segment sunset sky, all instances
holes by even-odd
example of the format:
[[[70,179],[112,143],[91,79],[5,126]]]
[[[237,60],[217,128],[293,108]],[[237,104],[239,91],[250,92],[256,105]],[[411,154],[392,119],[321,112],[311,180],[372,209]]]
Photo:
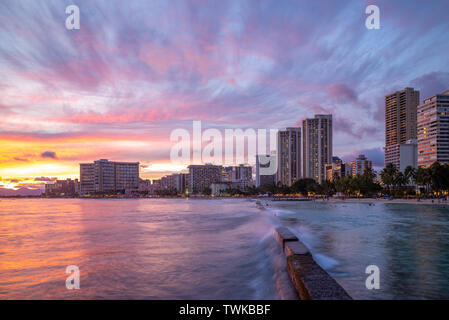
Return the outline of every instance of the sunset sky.
[[[378,168],[383,165],[384,124],[384,95],[408,86],[421,90],[421,99],[449,88],[449,25],[447,1],[315,1],[161,1],[147,0],[111,1],[1,0],[0,6],[0,188],[41,185],[51,178],[79,178],[79,163],[102,159],[142,162],[142,177],[153,178],[181,169],[170,162],[170,132],[177,127],[191,130],[193,120],[201,120],[204,126],[218,128],[282,128],[301,124],[302,119],[318,113],[332,113],[334,118],[334,155],[350,160],[364,152]],[[65,7],[72,4],[79,6],[81,13],[81,30],[65,29]],[[370,3],[380,6],[381,30],[367,30],[365,9]]]

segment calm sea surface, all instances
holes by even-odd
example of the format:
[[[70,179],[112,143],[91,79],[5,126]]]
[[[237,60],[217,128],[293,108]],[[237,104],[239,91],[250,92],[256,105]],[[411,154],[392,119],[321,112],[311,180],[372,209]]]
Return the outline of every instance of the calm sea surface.
[[[0,199],[0,299],[84,299],[294,299],[296,296],[285,270],[285,259],[273,237],[273,229],[280,225],[289,226],[311,250],[314,257],[355,299],[432,298],[449,298],[449,207],[424,205],[345,203],[333,204],[325,203],[275,202],[247,200],[131,199],[86,200],[80,199]],[[365,267],[373,264],[380,268],[380,290],[366,290],[365,285]],[[81,290],[67,290],[65,268],[70,265],[78,266],[81,273]]]

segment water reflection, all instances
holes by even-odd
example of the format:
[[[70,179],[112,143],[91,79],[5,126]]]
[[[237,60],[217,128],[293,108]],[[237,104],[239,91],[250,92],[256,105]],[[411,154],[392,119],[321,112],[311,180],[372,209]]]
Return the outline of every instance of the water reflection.
[[[51,299],[127,299],[292,299],[296,297],[285,271],[285,263],[273,238],[274,218],[269,212],[259,210],[253,202],[245,200],[209,201],[196,201],[181,199],[104,200],[58,199],[29,199],[25,200],[3,200],[0,204],[0,298]],[[81,290],[67,290],[65,286],[65,267],[72,264],[79,266],[81,273]]]

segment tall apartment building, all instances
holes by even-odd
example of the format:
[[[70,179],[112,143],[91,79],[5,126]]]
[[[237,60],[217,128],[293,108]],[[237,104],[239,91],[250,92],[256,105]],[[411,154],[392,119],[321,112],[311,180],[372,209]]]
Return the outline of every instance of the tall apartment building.
[[[96,192],[113,192],[117,190],[115,187],[115,163],[109,161],[105,159],[94,161],[95,171],[94,183],[95,183]]]
[[[191,165],[188,167],[189,171],[189,193],[195,194],[198,193],[202,193],[204,189],[210,187],[212,183],[216,183],[221,182],[222,176],[223,167],[210,164],[204,165]]]
[[[405,144],[407,140],[413,139],[417,139],[417,109],[419,102],[419,91],[417,91],[412,88],[406,88],[385,96],[385,165],[392,162],[399,170],[400,164],[400,144]]]
[[[441,94],[438,94],[428,98],[424,99],[423,103],[418,107],[418,166],[428,167],[436,161],[443,163],[449,163],[449,90],[447,90]]]
[[[307,119],[303,120],[303,177],[315,179],[317,182],[321,182],[326,179],[326,164],[332,164],[332,146],[333,142],[332,127],[333,129],[332,120],[332,115],[315,115],[315,117],[311,119]]]
[[[189,176],[189,174],[185,173],[174,174],[175,178],[175,187],[178,192],[178,193],[183,194],[188,190]]]
[[[139,183],[139,162],[115,162],[115,184],[114,188],[119,191],[120,190],[138,189]]]
[[[353,176],[354,176],[358,174],[363,174],[366,168],[372,169],[372,161],[368,160],[365,155],[361,154],[356,159],[354,163],[353,170]]]
[[[283,131],[278,131],[277,138],[277,165],[278,163],[277,172],[277,181],[284,185],[290,186],[301,178],[301,128],[287,128]]]
[[[96,191],[95,188],[95,167],[94,163],[84,163],[80,164],[80,193],[85,194],[89,193],[93,193]]]
[[[256,187],[261,187],[267,185],[274,185],[276,182],[276,174],[265,174],[264,169],[269,170],[271,170],[267,168],[270,168],[272,164],[271,161],[276,161],[276,156],[274,155],[256,155]]]
[[[86,193],[105,192],[115,192],[127,190],[137,190],[139,186],[139,162],[117,162],[109,161],[105,159],[101,159],[93,162],[94,163],[84,163],[80,164],[80,183],[81,193],[86,194]]]

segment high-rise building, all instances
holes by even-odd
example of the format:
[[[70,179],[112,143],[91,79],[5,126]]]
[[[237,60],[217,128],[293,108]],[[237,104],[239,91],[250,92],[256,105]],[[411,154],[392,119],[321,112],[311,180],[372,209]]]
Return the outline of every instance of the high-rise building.
[[[326,164],[326,180],[333,182],[335,178],[343,178],[347,176],[351,176],[352,174],[352,167],[350,163],[344,163],[340,161],[341,162],[334,162],[331,164]]]
[[[332,146],[333,142],[332,133],[332,115],[315,115],[315,117],[311,119],[307,119],[303,120],[303,177],[315,179],[317,182],[321,182],[326,179],[326,164],[332,164]]]
[[[95,171],[95,176],[94,180],[95,184],[95,192],[112,192],[116,191],[115,184],[115,163],[102,158],[101,160],[94,161]]]
[[[223,167],[210,164],[204,165],[191,165],[187,168],[189,168],[189,192],[194,194],[203,192],[205,188],[209,188],[213,182],[214,183],[221,182],[222,176]]]
[[[419,103],[419,91],[417,91],[412,88],[406,88],[385,96],[385,165],[392,162],[399,170],[400,164],[400,144],[405,144],[407,140],[413,139],[417,139],[417,107]]]
[[[301,128],[287,128],[283,131],[278,131],[277,140],[277,181],[284,185],[290,186],[301,178]]]
[[[270,170],[269,168],[273,165],[270,161],[276,161],[276,155],[256,155],[256,187],[261,187],[267,185],[274,185],[276,182],[276,173],[272,174],[265,174],[267,173],[262,171],[265,170],[263,169]]]
[[[241,190],[243,190],[251,186],[254,186],[254,182],[252,176],[252,167],[247,165],[240,164],[239,166],[233,166],[232,169],[232,182],[238,186]]]
[[[93,193],[96,191],[95,188],[95,167],[94,163],[83,163],[81,164],[80,165],[80,193],[84,194]]]
[[[189,174],[185,173],[179,173],[173,175],[175,179],[175,188],[179,194],[184,194],[188,188],[189,178]]]
[[[353,170],[353,175],[362,174],[364,173],[365,169],[371,169],[372,167],[372,161],[368,160],[365,155],[361,154],[356,158],[355,163]]]
[[[428,167],[436,161],[443,163],[449,163],[449,89],[441,94],[438,94],[428,98],[424,99],[423,103],[418,107],[418,166]]]
[[[344,163],[339,157],[333,156],[332,158],[332,162],[331,164],[327,164],[325,165],[326,177],[325,179],[330,181],[333,182],[335,178],[343,178],[347,176],[351,176],[352,174],[352,164],[350,163]]]
[[[351,161],[349,164],[350,171],[352,176],[355,177],[356,173],[356,163],[355,161]]]
[[[139,183],[139,162],[114,162],[115,166],[115,187],[114,185],[115,190],[133,190],[138,189]]]
[[[84,163],[80,164],[80,183],[81,193],[86,194],[86,193],[105,192],[115,192],[129,190],[137,190],[139,186],[139,162],[117,162],[109,161],[105,159],[101,159],[93,162],[94,163]]]
[[[252,179],[252,168],[253,167],[241,164],[238,166],[233,166],[232,169],[232,180],[233,182],[242,181],[251,181]]]

